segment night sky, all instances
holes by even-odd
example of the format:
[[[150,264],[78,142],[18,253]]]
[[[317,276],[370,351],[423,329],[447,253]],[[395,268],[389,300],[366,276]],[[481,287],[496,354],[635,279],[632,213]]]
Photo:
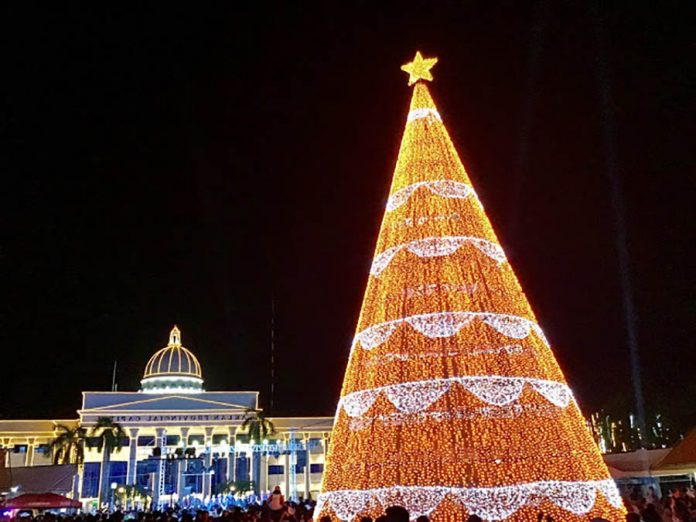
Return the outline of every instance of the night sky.
[[[622,188],[648,410],[660,410],[681,427],[696,422],[694,334],[694,176],[695,166],[694,32],[683,2],[668,9],[643,2],[529,2],[453,2],[320,3],[227,2],[227,8],[126,5],[62,4],[47,10],[4,7],[0,130],[4,179],[0,244],[2,380],[2,418],[74,418],[83,390],[110,390],[113,362],[118,361],[118,389],[136,391],[147,359],[166,342],[173,323],[180,326],[184,344],[200,358],[207,390],[260,390],[263,405],[269,409],[271,308],[276,303],[276,392],[273,415],[333,415],[408,107],[410,92],[400,68],[417,50],[440,57],[431,90],[468,172],[584,411],[630,402],[630,373],[606,151],[615,152]]]

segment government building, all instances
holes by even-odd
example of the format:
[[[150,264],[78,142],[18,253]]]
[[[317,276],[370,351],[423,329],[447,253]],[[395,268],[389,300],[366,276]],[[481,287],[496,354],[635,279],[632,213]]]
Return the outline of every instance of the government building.
[[[168,345],[155,353],[146,364],[140,390],[132,392],[83,392],[81,406],[75,419],[35,420],[0,420],[0,441],[4,458],[4,487],[16,494],[49,488],[82,501],[84,509],[98,508],[129,491],[131,505],[141,507],[173,505],[194,506],[223,503],[243,494],[264,495],[278,484],[287,498],[316,498],[320,488],[328,443],[333,421],[333,417],[268,417],[275,430],[264,440],[252,440],[243,425],[247,417],[261,421],[254,412],[259,412],[259,391],[205,391],[201,365],[194,354],[182,345],[180,330],[175,326],[171,331]],[[83,464],[54,466],[50,444],[63,428],[86,427]],[[121,425],[127,436],[121,440],[121,448],[107,455],[97,447],[97,441],[89,436],[89,431],[103,417]]]

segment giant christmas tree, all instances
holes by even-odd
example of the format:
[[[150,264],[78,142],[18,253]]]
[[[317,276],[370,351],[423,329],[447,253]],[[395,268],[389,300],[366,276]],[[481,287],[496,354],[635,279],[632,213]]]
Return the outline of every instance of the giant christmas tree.
[[[415,87],[339,402],[317,511],[348,522],[360,515],[378,515],[389,505],[403,505],[415,517],[427,513],[436,521],[462,521],[471,513],[488,520],[537,520],[538,511],[553,515],[556,521],[586,521],[594,516],[623,521],[623,505],[562,373],[466,173],[426,85],[436,59],[424,59],[418,52],[414,61],[402,67]]]

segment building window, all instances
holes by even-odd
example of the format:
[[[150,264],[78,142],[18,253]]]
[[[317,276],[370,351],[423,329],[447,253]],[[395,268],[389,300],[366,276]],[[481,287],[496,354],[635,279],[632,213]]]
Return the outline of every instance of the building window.
[[[82,496],[85,498],[93,498],[98,496],[98,492],[100,476],[100,463],[96,462],[97,463],[85,463],[84,466],[82,488]]]
[[[312,453],[314,454],[323,452],[323,439],[319,438],[310,438],[308,442],[308,450]]]
[[[307,463],[307,452],[303,451],[296,453],[296,464],[298,472],[302,472]]]
[[[190,435],[188,438],[188,444],[189,446],[198,445],[203,446],[205,442],[205,438],[204,435]]]
[[[282,465],[269,465],[268,468],[268,475],[283,475],[284,473],[284,466]]]
[[[167,435],[166,438],[165,445],[168,446],[177,446],[181,440],[180,436],[176,435]]]
[[[25,444],[21,444],[19,445],[15,445],[13,449],[13,453],[19,453],[23,454],[27,452],[28,447],[29,446]]]
[[[51,451],[50,450],[50,445],[48,444],[40,444],[35,447],[35,453],[37,454],[41,454],[50,455]]]
[[[177,476],[177,469],[178,471],[177,463],[168,460],[165,464],[165,494],[169,495],[176,492]]]
[[[154,446],[155,444],[155,437],[153,436],[140,436],[137,440],[137,446],[141,447]]]
[[[212,444],[215,445],[228,444],[229,442],[229,438],[227,435],[221,434],[216,434],[218,435],[213,435],[212,440]]]
[[[109,463],[108,472],[109,472],[108,481],[109,484],[115,483],[120,484],[126,484],[127,476],[127,462],[123,461],[112,461]]]
[[[213,468],[214,472],[211,478],[212,490],[213,492],[217,491],[217,488],[223,484],[228,481],[227,472],[227,458],[220,458],[213,461]]]
[[[313,463],[311,464],[310,465],[310,473],[322,473],[324,469],[324,464],[322,463]]]
[[[193,460],[184,461],[186,466],[186,472],[184,478],[184,494],[202,493],[203,477],[204,469],[202,460],[196,459],[191,459]]]
[[[142,488],[151,489],[154,482],[154,476],[157,470],[157,461],[145,460],[143,461],[138,461],[136,465],[136,484]]]
[[[236,475],[233,480],[242,481],[246,481],[250,480],[250,458],[245,455],[237,456],[236,463]]]

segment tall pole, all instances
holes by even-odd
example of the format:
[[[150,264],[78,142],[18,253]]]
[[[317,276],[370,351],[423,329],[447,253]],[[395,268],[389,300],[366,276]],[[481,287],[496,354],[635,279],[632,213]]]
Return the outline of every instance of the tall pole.
[[[273,414],[274,408],[275,380],[275,302],[272,296],[271,303],[271,329],[270,333],[271,363],[271,372],[270,395],[270,405],[269,412]]]
[[[115,360],[114,362],[112,374],[112,384],[111,391],[113,392],[117,391],[117,384],[116,380],[117,374],[117,361]]]

